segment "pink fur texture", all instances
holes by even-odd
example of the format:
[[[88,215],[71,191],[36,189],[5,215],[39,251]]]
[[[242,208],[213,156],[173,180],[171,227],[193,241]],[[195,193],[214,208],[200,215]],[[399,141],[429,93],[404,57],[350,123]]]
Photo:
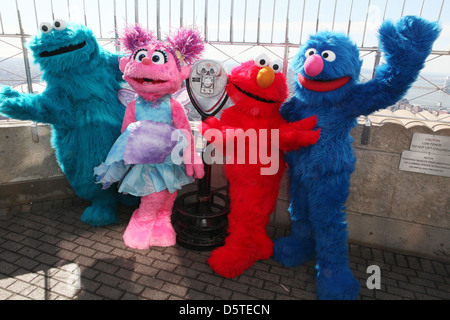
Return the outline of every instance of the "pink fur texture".
[[[141,198],[141,203],[139,207],[133,214],[123,236],[124,244],[131,248],[143,250],[147,249],[152,246],[156,246],[167,247],[176,244],[176,235],[170,220],[173,203],[176,197],[176,192],[171,194],[166,190],[163,191],[145,196]]]
[[[134,52],[137,48],[142,47],[156,41],[158,39],[154,36],[153,32],[143,28],[138,24],[126,27],[123,31],[121,35],[120,43],[122,48],[126,53],[130,54]]]
[[[156,39],[151,31],[146,30],[138,25],[126,28],[122,35],[121,46],[128,55],[120,59],[120,69],[123,73],[123,78],[144,100],[156,103],[165,96],[173,94],[178,91],[184,80],[188,78],[191,68],[190,64],[199,58],[204,46],[200,34],[195,30],[183,28],[168,37],[167,41],[163,42]],[[153,246],[173,246],[177,239],[170,220],[173,204],[176,197],[176,192],[170,193],[167,189],[160,192],[152,193],[141,198],[141,204],[132,216],[123,237],[125,244],[129,247],[143,250]],[[182,129],[189,143],[183,154],[183,158],[187,176],[202,178],[204,174],[203,165],[201,160],[194,150],[194,143],[191,129],[184,110],[180,103],[170,98],[170,106],[173,126],[177,129]],[[137,101],[133,101],[127,106],[122,127],[122,132],[131,124],[136,121],[135,107]]]
[[[181,28],[172,34],[168,36],[167,41],[163,42],[156,39],[151,31],[145,30],[138,24],[132,27],[127,27],[123,33],[123,39],[121,39],[122,48],[128,55],[120,59],[120,69],[124,74],[124,78],[135,91],[146,100],[156,100],[167,94],[173,94],[179,89],[183,81],[188,78],[191,69],[190,65],[201,56],[204,46],[202,38],[199,32],[190,28]]]

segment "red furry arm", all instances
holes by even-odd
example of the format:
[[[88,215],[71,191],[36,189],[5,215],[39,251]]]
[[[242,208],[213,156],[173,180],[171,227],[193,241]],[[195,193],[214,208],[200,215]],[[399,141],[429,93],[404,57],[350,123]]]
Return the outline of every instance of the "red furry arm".
[[[313,116],[308,118],[298,121],[290,123],[285,123],[280,126],[279,139],[279,149],[286,152],[291,151],[313,144],[317,142],[320,136],[320,129],[313,131],[317,123],[317,116]]]
[[[238,123],[239,117],[235,112],[233,108],[228,109],[223,111],[220,121],[214,117],[207,118],[201,125],[201,132],[209,142],[218,144],[219,145],[224,145],[228,139],[234,139],[238,135],[243,132],[243,130]],[[219,130],[221,134],[215,134],[219,132],[210,131],[209,134],[204,134],[211,129]]]
[[[128,126],[132,123],[136,122],[135,109],[135,100],[132,100],[127,106],[124,117],[123,121],[122,126],[121,132],[125,131]]]

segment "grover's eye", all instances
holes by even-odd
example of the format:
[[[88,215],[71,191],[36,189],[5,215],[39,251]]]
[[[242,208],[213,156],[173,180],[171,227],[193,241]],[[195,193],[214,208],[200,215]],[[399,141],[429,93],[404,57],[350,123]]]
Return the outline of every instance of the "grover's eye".
[[[277,59],[272,62],[270,62],[270,66],[273,70],[275,73],[279,73],[283,71],[283,62],[279,59]]]
[[[41,32],[45,34],[51,32],[53,30],[53,26],[49,23],[48,22],[44,22],[40,24],[39,29]]]
[[[58,19],[54,21],[53,26],[55,30],[61,31],[66,29],[67,25],[67,24],[64,20]]]
[[[168,57],[166,53],[162,50],[155,50],[155,51],[152,56],[152,62],[155,64],[163,64],[167,62],[168,61]]]
[[[141,49],[137,51],[134,57],[135,61],[139,62],[143,62],[141,61],[148,56],[148,53],[146,49]]]
[[[270,61],[269,56],[267,54],[263,53],[259,55],[254,59],[255,64],[259,67],[265,67],[269,65]]]
[[[314,48],[309,48],[311,49],[307,49],[305,53],[305,57],[308,58],[308,57],[313,55],[316,54],[317,50]]]
[[[332,62],[336,59],[336,55],[333,51],[327,50],[326,50],[322,52],[322,57],[327,61]]]

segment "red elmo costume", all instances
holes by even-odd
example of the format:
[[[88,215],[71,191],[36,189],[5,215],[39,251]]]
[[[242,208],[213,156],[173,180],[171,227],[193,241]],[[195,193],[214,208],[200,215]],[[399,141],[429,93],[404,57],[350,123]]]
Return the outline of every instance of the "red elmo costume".
[[[273,251],[273,243],[266,231],[270,215],[275,210],[281,179],[287,166],[284,160],[284,151],[294,150],[317,142],[320,134],[319,130],[312,131],[318,120],[312,117],[296,122],[288,123],[280,116],[279,109],[288,96],[288,89],[285,76],[282,72],[282,63],[269,63],[269,58],[263,55],[252,61],[246,62],[233,69],[229,78],[226,90],[234,105],[223,111],[220,121],[215,118],[208,118],[202,125],[202,131],[208,140],[208,129],[218,129],[222,133],[220,142],[217,137],[209,139],[217,148],[221,148],[234,139],[234,152],[231,156],[235,162],[230,164],[230,150],[226,149],[225,154],[228,158],[225,167],[225,174],[229,182],[229,192],[231,204],[231,210],[228,216],[228,234],[225,240],[225,245],[214,250],[207,262],[215,272],[227,278],[234,278],[252,266],[256,260],[271,258]],[[254,152],[260,155],[259,148],[265,148],[270,155],[279,154],[274,160],[276,171],[268,174],[262,174],[261,168],[268,168],[274,165],[257,157],[257,161],[249,162]],[[237,136],[243,136],[249,129],[256,133],[258,141],[245,140],[245,163],[239,158]],[[277,129],[278,139],[272,133],[271,129]],[[265,129],[268,134],[262,134],[259,129]]]

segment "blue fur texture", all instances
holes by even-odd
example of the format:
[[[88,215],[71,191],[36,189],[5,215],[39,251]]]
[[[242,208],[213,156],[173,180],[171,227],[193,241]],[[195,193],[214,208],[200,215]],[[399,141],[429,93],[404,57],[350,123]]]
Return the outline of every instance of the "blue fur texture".
[[[93,168],[104,160],[111,146],[120,134],[125,108],[119,101],[117,93],[121,86],[122,78],[118,62],[118,55],[109,52],[100,47],[91,30],[81,25],[68,24],[66,29],[59,31],[54,29],[50,32],[37,35],[28,44],[33,54],[34,62],[38,64],[43,72],[42,78],[47,84],[45,91],[39,94],[21,94],[7,86],[0,89],[0,113],[12,118],[52,124],[52,142],[58,162],[74,191],[79,197],[92,201],[92,205],[85,210],[81,218],[83,222],[95,226],[107,225],[117,222],[117,210],[118,194],[114,189],[102,191],[101,186],[95,183]],[[54,51],[63,48],[68,52]],[[77,50],[71,51],[67,48]]]
[[[357,124],[356,118],[361,115],[367,115],[379,109],[386,108],[402,98],[417,77],[441,30],[438,25],[413,16],[407,16],[396,23],[384,22],[379,31],[380,50],[384,55],[385,63],[378,68],[375,76],[370,82],[359,83],[361,64],[357,47],[345,35],[329,32],[322,32],[312,36],[299,51],[293,62],[293,68],[296,74],[294,81],[294,95],[281,109],[282,116],[291,123],[315,115],[319,116],[317,126],[321,128],[321,136],[316,144],[287,154],[286,159],[289,166],[291,231],[288,237],[276,239],[274,246],[274,259],[286,266],[294,266],[315,258],[317,271],[316,286],[318,299],[357,299],[359,291],[359,283],[352,274],[349,267],[345,205],[349,192],[350,176],[354,169],[356,160],[352,152],[350,130]],[[325,50],[332,50],[336,55],[336,59],[331,62],[325,60],[322,72],[314,77],[308,76],[303,68],[310,48],[314,48],[319,55]],[[297,77],[297,73],[311,80],[330,80],[346,76],[352,77],[343,87],[327,92],[321,92],[309,90],[302,86]]]

